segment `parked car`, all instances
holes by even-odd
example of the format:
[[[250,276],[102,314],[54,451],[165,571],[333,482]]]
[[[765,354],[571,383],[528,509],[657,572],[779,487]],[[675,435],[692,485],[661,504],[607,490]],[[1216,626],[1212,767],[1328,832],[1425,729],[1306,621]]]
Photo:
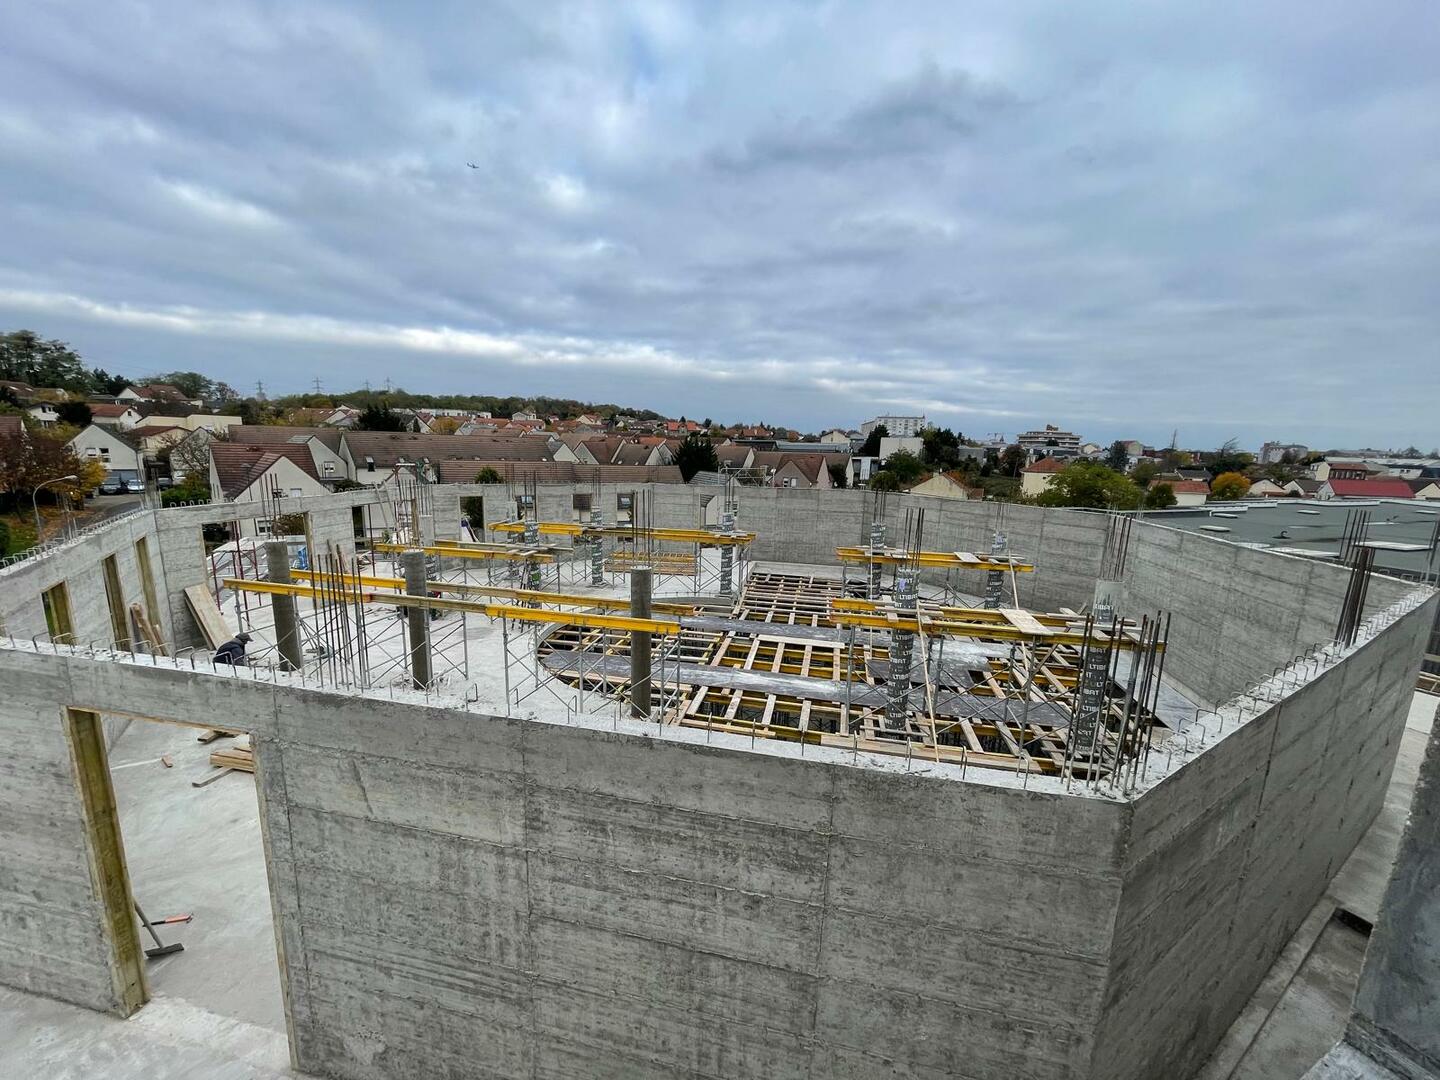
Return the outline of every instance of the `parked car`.
[[[144,484],[140,479],[129,479],[125,481],[124,488],[126,492],[134,494],[143,493],[145,489]]]
[[[157,489],[163,490],[171,488],[175,482],[172,477],[163,476],[156,479],[156,483]]]
[[[111,477],[107,476],[98,489],[98,493],[104,495],[115,495],[120,494],[125,490],[125,486],[119,478]]]

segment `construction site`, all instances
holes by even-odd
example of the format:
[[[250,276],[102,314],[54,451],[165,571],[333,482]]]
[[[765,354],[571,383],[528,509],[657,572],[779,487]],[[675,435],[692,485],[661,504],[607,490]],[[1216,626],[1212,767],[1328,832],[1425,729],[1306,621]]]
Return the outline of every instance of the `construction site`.
[[[1199,1075],[1384,808],[1437,603],[1431,572],[1406,581],[1377,574],[1366,539],[1335,561],[1267,551],[1120,515],[854,491],[587,484],[436,485],[416,478],[315,498],[141,511],[0,569],[0,730],[7,734],[0,895],[0,1003],[62,1030],[61,1003],[124,1019],[27,1049],[35,1076],[119,1054],[119,1076],[532,1077],[1185,1077]],[[242,633],[245,662],[215,663],[215,650]]]

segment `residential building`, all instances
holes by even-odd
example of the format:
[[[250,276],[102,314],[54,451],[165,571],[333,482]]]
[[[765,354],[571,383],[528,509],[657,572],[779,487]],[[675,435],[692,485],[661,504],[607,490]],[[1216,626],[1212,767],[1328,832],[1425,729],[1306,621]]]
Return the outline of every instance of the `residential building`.
[[[270,446],[239,445],[216,441],[211,446],[210,486],[212,502],[228,501],[241,502],[328,494],[328,490],[314,473],[313,462],[306,447],[286,444]],[[242,537],[264,532],[266,521],[242,520],[240,526]]]
[[[181,426],[167,423],[153,423],[147,422],[129,430],[128,435],[136,441],[144,458],[152,461],[163,451],[179,443],[190,431]]]
[[[863,441],[863,435],[857,432],[853,432],[842,429],[832,429],[822,433],[819,437],[820,443],[844,444],[848,447],[853,447],[858,442]]]
[[[435,464],[438,481],[442,483],[466,484],[474,482],[481,469],[491,468],[507,483],[526,481],[580,483],[665,483],[684,484],[679,467],[672,465],[597,465],[563,461],[491,461],[443,460]]]
[[[1292,462],[1302,460],[1309,452],[1309,448],[1302,444],[1288,444],[1277,442],[1267,441],[1263,445],[1257,459],[1261,465],[1281,463],[1288,453]]]
[[[1320,481],[1307,477],[1299,477],[1290,481],[1284,486],[1287,495],[1305,498],[1314,498],[1322,485]]]
[[[1260,478],[1252,482],[1247,494],[1248,498],[1271,498],[1284,497],[1286,493],[1285,488],[1279,484],[1267,478]]]
[[[100,462],[111,476],[123,480],[138,479],[143,477],[143,460],[138,441],[129,433],[92,423],[78,433],[67,444],[80,458]]]
[[[851,487],[865,487],[876,472],[880,471],[882,459],[877,456],[871,456],[851,455],[849,472],[850,478],[849,482]]]
[[[188,404],[198,408],[203,407],[203,400],[189,398],[178,388],[169,384],[148,384],[140,387],[127,387],[116,396],[117,403],[135,403]]]
[[[751,468],[767,486],[793,488],[830,488],[835,486],[828,467],[833,463],[848,468],[848,456],[809,453],[795,454],[776,451],[760,451],[755,453]]]
[[[725,473],[738,473],[752,468],[756,451],[752,446],[727,442],[714,447],[721,471]]]
[[[1316,494],[1319,499],[1353,498],[1362,499],[1412,499],[1414,494],[1410,486],[1405,480],[1395,477],[1377,477],[1366,479],[1351,479],[1335,477],[1333,473],[1331,478],[1324,481]]]
[[[22,419],[19,415],[11,414],[0,414],[0,450],[10,453],[18,452],[19,444],[25,441],[27,437],[25,427]]]
[[[926,417],[922,415],[882,415],[863,422],[860,427],[861,434],[867,436],[875,427],[883,425],[886,429],[888,435],[895,437],[906,437],[915,436],[927,426]]]
[[[1176,507],[1191,507],[1204,505],[1209,495],[1209,485],[1205,481],[1188,479],[1164,479],[1156,478],[1155,483],[1162,483],[1170,485],[1176,497]]]
[[[1082,442],[1078,435],[1047,424],[1043,429],[1024,432],[1017,436],[1016,442],[1030,454],[1044,454],[1048,456],[1078,456]]]
[[[896,452],[903,451],[919,456],[923,450],[923,440],[917,436],[888,436],[880,438],[878,455],[882,462]]]
[[[324,426],[308,427],[273,425],[241,425],[228,429],[227,438],[232,443],[251,446],[302,445],[309,449],[318,479],[328,486],[332,486],[339,480],[349,477],[347,461],[339,452],[343,433],[340,429]]]
[[[968,486],[965,482],[965,475],[958,472],[944,472],[933,474],[909,489],[911,494],[929,495],[966,501],[980,500],[984,498],[983,489]]]
[[[1323,482],[1332,479],[1351,480],[1364,479],[1385,475],[1388,470],[1377,464],[1363,460],[1327,459],[1319,462],[1314,466],[1313,473],[1315,479]]]
[[[93,423],[124,430],[137,426],[144,417],[134,406],[127,404],[93,402],[89,403]]]
[[[1432,477],[1421,477],[1404,481],[1411,489],[1413,498],[1419,500],[1433,501],[1440,500],[1440,479]]]
[[[1051,487],[1057,474],[1064,469],[1067,463],[1057,457],[1052,456],[1042,458],[1021,470],[1021,493],[1028,496],[1039,495]]]
[[[836,453],[848,455],[852,452],[852,447],[848,439],[833,441],[824,440],[813,442],[777,439],[774,443],[774,450],[791,453]]]
[[[346,465],[346,477],[362,484],[373,485],[387,482],[400,462],[422,464],[432,480],[435,474],[434,463],[444,460],[495,461],[553,461],[549,438],[514,435],[423,435],[411,433],[377,432],[348,430],[342,432],[339,453]]]
[[[59,422],[59,417],[56,404],[48,401],[38,401],[24,408],[26,412],[35,423],[42,427],[53,427]]]

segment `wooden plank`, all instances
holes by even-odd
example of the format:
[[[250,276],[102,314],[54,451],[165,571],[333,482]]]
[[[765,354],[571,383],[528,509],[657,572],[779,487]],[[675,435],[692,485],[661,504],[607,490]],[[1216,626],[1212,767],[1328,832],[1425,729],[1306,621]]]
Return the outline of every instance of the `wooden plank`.
[[[1027,611],[1017,608],[999,608],[1000,612],[1009,623],[1016,628],[1026,633],[1041,636],[1048,634],[1050,630]]]
[[[210,591],[203,585],[193,585],[184,589],[184,595],[187,605],[209,647],[213,650],[218,648],[233,636]]]

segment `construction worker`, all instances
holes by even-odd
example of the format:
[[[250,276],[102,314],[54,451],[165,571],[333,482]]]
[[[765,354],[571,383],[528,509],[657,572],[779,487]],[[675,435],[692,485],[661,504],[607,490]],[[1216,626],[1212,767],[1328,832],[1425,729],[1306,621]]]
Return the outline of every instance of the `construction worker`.
[[[242,632],[223,644],[216,650],[213,659],[214,664],[227,664],[235,666],[247,666],[246,651],[246,645],[251,641],[251,637],[248,633]]]

